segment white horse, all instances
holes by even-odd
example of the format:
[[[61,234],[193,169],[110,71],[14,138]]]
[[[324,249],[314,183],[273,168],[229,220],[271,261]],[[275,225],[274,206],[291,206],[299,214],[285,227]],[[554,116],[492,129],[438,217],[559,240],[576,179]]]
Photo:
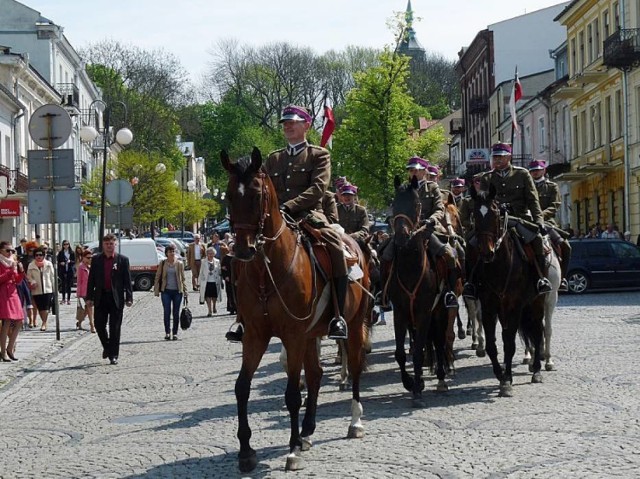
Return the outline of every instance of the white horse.
[[[471,349],[475,350],[478,357],[483,357],[486,355],[484,329],[483,331],[481,312],[481,305],[479,300],[466,297],[464,299],[468,317],[467,330],[467,335],[472,336],[472,342]]]
[[[545,295],[544,312],[544,326],[543,349],[543,355],[545,362],[545,371],[552,371],[556,369],[551,356],[551,348],[550,348],[552,332],[552,318],[558,299],[558,291],[561,279],[561,273],[560,264],[557,256],[555,250],[547,244],[551,252],[547,256],[546,260],[548,264],[548,278],[552,286],[552,290]],[[531,364],[531,351],[525,347],[525,354],[523,360],[523,364]]]

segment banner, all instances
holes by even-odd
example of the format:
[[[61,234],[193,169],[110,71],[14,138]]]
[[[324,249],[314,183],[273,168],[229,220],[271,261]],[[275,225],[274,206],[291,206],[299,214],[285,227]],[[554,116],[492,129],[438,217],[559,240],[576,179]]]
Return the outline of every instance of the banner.
[[[20,216],[20,200],[0,200],[0,217],[16,217]]]

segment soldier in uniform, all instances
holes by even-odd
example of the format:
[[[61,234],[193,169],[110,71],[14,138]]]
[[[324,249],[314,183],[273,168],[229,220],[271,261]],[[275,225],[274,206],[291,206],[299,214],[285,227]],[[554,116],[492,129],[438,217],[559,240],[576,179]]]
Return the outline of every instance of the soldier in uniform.
[[[559,228],[555,218],[557,211],[561,204],[559,192],[557,184],[549,180],[546,176],[546,163],[542,160],[535,160],[529,163],[528,168],[536,187],[547,231],[551,240],[560,251],[561,272],[562,280],[558,291],[568,291],[568,284],[566,278],[567,269],[571,255],[571,248],[569,243],[558,231]]]
[[[426,177],[428,181],[436,183],[436,185],[439,185],[439,181],[441,176],[440,170],[438,166],[429,164],[426,170]],[[440,188],[442,199],[442,203],[447,203],[449,200],[450,191],[446,189]]]
[[[432,233],[429,238],[428,248],[433,257],[444,257],[448,270],[447,284],[448,288],[444,296],[444,303],[446,308],[457,308],[458,304],[455,292],[457,278],[455,256],[452,247],[447,243],[443,243],[435,233],[446,235],[447,233],[442,225],[442,219],[444,215],[444,208],[441,193],[437,183],[427,180],[426,173],[429,163],[425,159],[418,157],[409,158],[406,168],[410,176],[416,176],[419,184],[419,195],[421,203],[421,221],[428,226]],[[384,247],[381,259],[389,264],[393,259],[394,244],[392,240]],[[381,270],[385,272],[388,268],[382,266]]]
[[[336,193],[327,190],[323,196],[322,203],[322,209],[327,219],[331,224],[335,224],[339,222],[339,219],[337,206]]]
[[[511,165],[511,145],[504,143],[495,143],[492,148],[492,169],[482,175],[482,189],[487,191],[492,184],[496,191],[495,201],[508,208],[510,215],[514,217],[510,222],[509,226],[514,226],[524,242],[532,246],[538,266],[540,276],[536,285],[538,293],[543,294],[551,291],[551,285],[544,273],[546,269],[545,258],[543,247],[542,234],[546,234],[542,211],[533,179],[525,168]]]
[[[455,204],[459,209],[461,204],[464,197],[464,193],[466,189],[465,186],[465,180],[461,178],[456,178],[450,181],[450,185],[451,189],[451,193],[455,202]]]
[[[348,285],[348,272],[343,250],[344,246],[339,232],[332,228],[322,209],[322,201],[330,181],[331,172],[330,153],[325,149],[308,143],[306,139],[307,132],[311,126],[312,118],[305,107],[290,105],[283,109],[280,121],[283,127],[284,136],[288,143],[287,147],[271,153],[263,166],[273,182],[280,204],[280,211],[296,220],[304,219],[307,223],[320,231],[322,240],[326,245],[332,264],[333,288],[336,295],[337,311],[329,326],[328,337],[332,339],[347,339],[347,325],[344,319],[344,308]],[[236,331],[227,332],[227,339],[237,340],[236,332],[241,336],[241,327]]]
[[[346,233],[350,235],[355,239],[364,241],[368,237],[370,224],[368,213],[364,207],[356,203],[357,187],[351,184],[347,184],[342,187],[340,191],[342,202],[338,207],[339,224],[343,227]]]
[[[338,204],[342,203],[342,197],[340,193],[341,188],[346,185],[350,184],[346,177],[342,176],[343,177],[337,177],[334,181],[335,197]]]

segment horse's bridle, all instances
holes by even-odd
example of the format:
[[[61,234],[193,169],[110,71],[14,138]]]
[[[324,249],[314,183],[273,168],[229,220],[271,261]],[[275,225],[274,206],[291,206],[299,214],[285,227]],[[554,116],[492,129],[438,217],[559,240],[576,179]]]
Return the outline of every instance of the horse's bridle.
[[[494,240],[494,255],[499,249],[503,241],[507,234],[508,230],[508,225],[509,217],[508,212],[504,212],[504,220],[502,223],[502,227],[498,227],[498,231],[484,231],[482,232],[478,231],[475,233],[479,236],[485,236],[490,238]]]

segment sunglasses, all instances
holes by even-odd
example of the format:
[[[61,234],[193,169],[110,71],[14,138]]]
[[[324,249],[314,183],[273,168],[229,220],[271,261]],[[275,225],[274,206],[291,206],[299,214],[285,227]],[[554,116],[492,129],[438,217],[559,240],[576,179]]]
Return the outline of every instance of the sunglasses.
[[[44,254],[42,253],[37,253],[33,256],[37,257],[40,256],[44,256]]]
[[[17,251],[14,249],[4,249],[3,251],[6,253],[14,253]]]

